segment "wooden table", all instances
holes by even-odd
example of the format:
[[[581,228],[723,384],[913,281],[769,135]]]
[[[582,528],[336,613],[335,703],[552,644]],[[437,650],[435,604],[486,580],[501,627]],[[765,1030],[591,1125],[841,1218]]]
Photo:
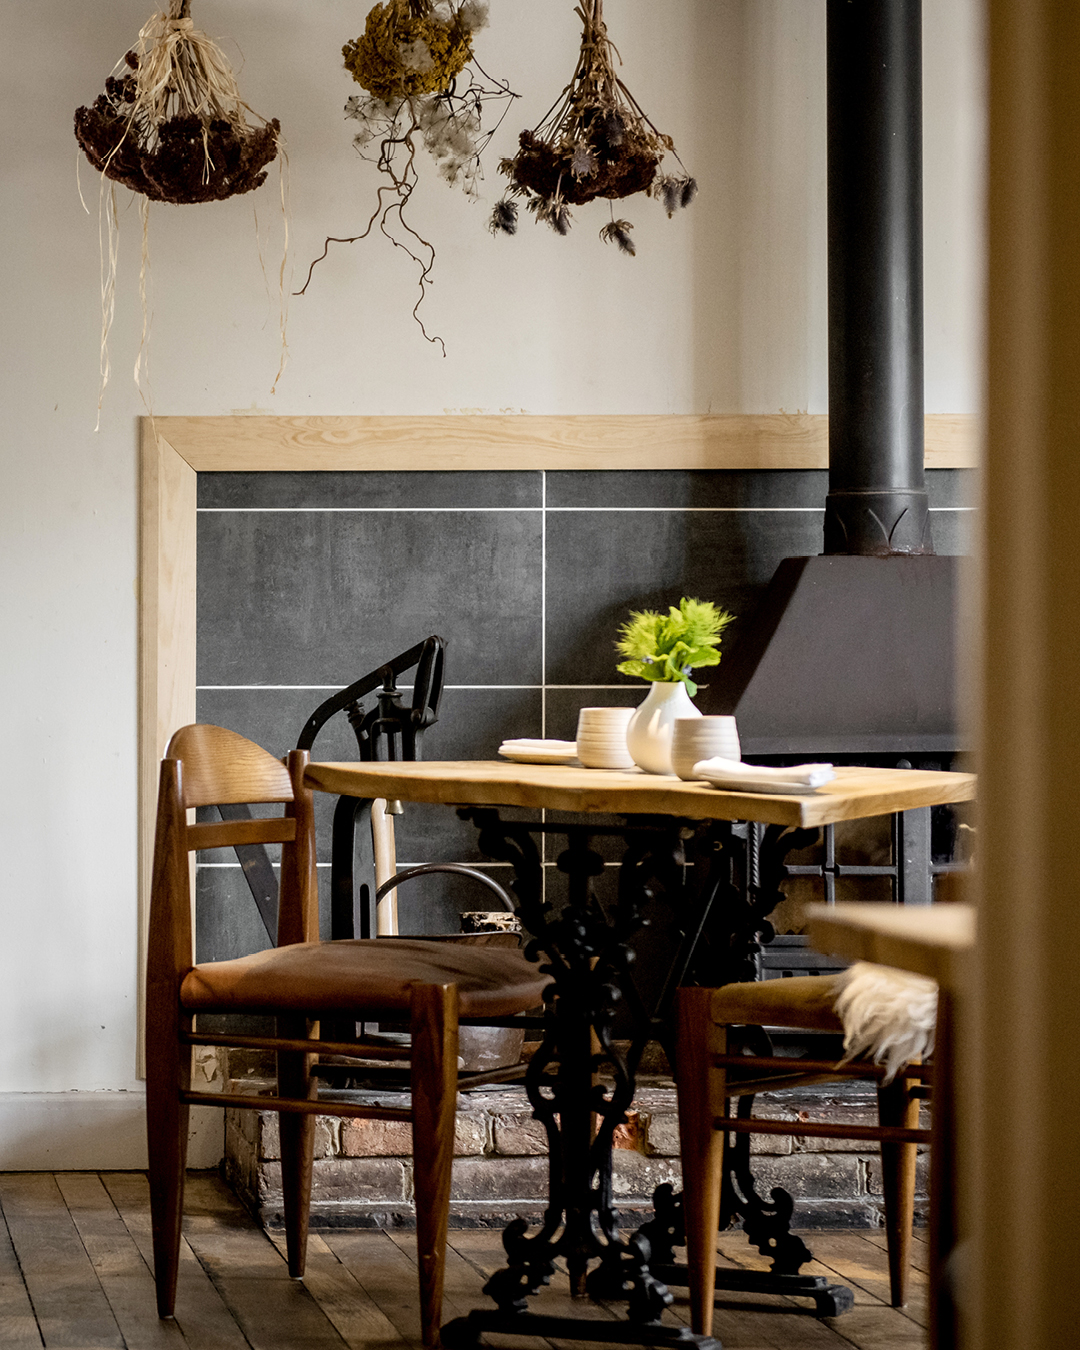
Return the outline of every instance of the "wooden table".
[[[512,764],[502,761],[433,761],[390,763],[312,763],[305,780],[317,790],[365,798],[384,798],[453,805],[511,806],[588,813],[666,815],[689,819],[744,820],[806,828],[929,806],[972,800],[975,792],[975,775],[940,771],[838,767],[835,780],[806,795],[763,794],[727,791],[667,776],[566,766]]]
[[[976,939],[976,914],[973,906],[959,902],[928,907],[903,907],[870,903],[845,903],[832,906],[810,905],[805,908],[810,941],[818,950],[847,958],[893,966],[935,979],[939,986],[938,1019],[935,1039],[931,1160],[931,1345],[934,1350],[953,1350],[957,1338],[955,1305],[944,1272],[958,1237],[954,1178],[956,1169],[956,1105],[954,1087],[954,1034],[957,1000],[962,997],[967,967]]]
[[[678,982],[694,982],[692,956],[709,921],[729,935],[730,959],[710,966],[710,983],[753,977],[752,951],[779,894],[785,851],[822,825],[972,799],[976,784],[973,775],[919,770],[839,768],[835,780],[806,795],[722,791],[703,783],[634,772],[476,761],[312,763],[305,778],[311,788],[363,800],[383,798],[451,805],[480,827],[480,851],[514,867],[518,914],[554,978],[555,995],[546,1007],[544,1039],[526,1071],[526,1092],[548,1135],[550,1203],[540,1231],[530,1235],[521,1220],[504,1235],[509,1264],[485,1286],[498,1309],[478,1310],[443,1329],[447,1346],[475,1345],[485,1331],[585,1341],[598,1336],[621,1345],[717,1344],[658,1321],[671,1295],[649,1270],[649,1262],[672,1266],[679,1219],[674,1203],[629,1239],[620,1236],[611,1191],[612,1136],[634,1096],[634,1067],[646,1042],[658,1038],[674,1053],[664,1012]],[[655,1010],[646,1009],[632,981],[629,938],[642,927],[646,905],[664,893],[686,936]],[[630,1319],[605,1333],[595,1320],[542,1318],[524,1311],[526,1299],[550,1278],[557,1255],[566,1259],[573,1294],[628,1299]],[[763,824],[779,862],[758,868],[750,904],[730,877],[738,821]],[[569,877],[569,901],[557,913],[545,899],[542,861],[531,836],[537,832],[567,835],[557,866]],[[605,867],[592,839],[613,834],[625,841],[617,902],[607,913],[598,905],[590,883]],[[635,1037],[627,1053],[613,1041],[614,1000],[619,995],[634,1013]],[[578,821],[505,822],[498,812],[503,806],[576,814]],[[777,1275],[777,1292],[793,1292],[784,1282],[822,1283],[821,1299],[832,1289],[819,1277]],[[621,825],[588,822],[590,814],[624,818]],[[597,1072],[614,1082],[598,1101]]]

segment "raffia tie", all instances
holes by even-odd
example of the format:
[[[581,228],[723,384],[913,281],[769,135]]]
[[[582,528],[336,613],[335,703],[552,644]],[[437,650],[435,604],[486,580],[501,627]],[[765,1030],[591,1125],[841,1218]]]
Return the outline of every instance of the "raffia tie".
[[[139,63],[136,73],[136,99],[133,111],[144,112],[152,126],[167,117],[170,98],[175,98],[177,111],[204,116],[221,115],[240,125],[244,123],[243,110],[246,106],[240,98],[233,71],[220,49],[207,34],[195,29],[191,17],[172,17],[159,12],[145,24],[139,34]]]

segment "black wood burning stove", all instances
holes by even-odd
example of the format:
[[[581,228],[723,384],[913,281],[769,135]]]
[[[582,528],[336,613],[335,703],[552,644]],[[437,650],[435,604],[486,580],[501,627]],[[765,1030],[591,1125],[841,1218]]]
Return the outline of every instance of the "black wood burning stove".
[[[783,560],[748,628],[713,680],[712,711],[736,715],[745,757],[753,761],[780,763],[819,758],[841,763],[948,768],[961,747],[955,687],[956,560],[933,553],[923,459],[921,0],[862,3],[828,0],[828,240],[830,464],[822,555]],[[838,880],[857,875],[889,876],[897,902],[930,903],[933,872],[952,868],[955,823],[949,810],[909,812],[893,823],[890,863],[841,862],[830,830],[820,861],[788,867],[788,874],[819,874],[829,900]],[[764,955],[765,973],[801,968],[794,941]]]

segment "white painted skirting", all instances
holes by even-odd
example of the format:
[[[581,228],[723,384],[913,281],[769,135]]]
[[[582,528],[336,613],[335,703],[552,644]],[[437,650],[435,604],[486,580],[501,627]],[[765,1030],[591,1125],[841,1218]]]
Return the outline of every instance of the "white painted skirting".
[[[140,1092],[107,1091],[55,1093],[0,1093],[0,1171],[142,1170],[147,1164],[144,1098]],[[213,1168],[219,1164],[224,1152],[224,1112],[213,1108],[193,1108],[188,1161],[190,1168]]]

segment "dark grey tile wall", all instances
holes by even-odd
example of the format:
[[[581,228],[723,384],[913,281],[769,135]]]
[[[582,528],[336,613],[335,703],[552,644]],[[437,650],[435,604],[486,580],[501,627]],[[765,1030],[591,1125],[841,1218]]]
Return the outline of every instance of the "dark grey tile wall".
[[[629,609],[667,606],[686,593],[713,600],[737,613],[726,643],[730,651],[780,559],[820,551],[825,472],[509,472],[200,474],[198,484],[198,717],[236,730],[282,755],[294,742],[309,713],[331,692],[433,632],[449,640],[444,708],[424,747],[428,758],[492,758],[506,735],[573,737],[578,709],[593,703],[637,704],[643,686],[616,673],[613,641]],[[200,959],[212,959],[267,944],[237,868],[221,863],[200,868],[197,905]],[[406,804],[397,832],[399,861],[479,860],[472,830],[448,810]],[[435,878],[400,893],[403,931],[456,932],[460,910],[488,906],[480,892]],[[971,476],[961,470],[928,473],[936,551],[955,555],[969,551]],[[319,758],[353,758],[351,732],[342,718],[315,745]],[[320,803],[320,877],[326,878],[330,801]],[[697,702],[708,711],[707,688]]]

